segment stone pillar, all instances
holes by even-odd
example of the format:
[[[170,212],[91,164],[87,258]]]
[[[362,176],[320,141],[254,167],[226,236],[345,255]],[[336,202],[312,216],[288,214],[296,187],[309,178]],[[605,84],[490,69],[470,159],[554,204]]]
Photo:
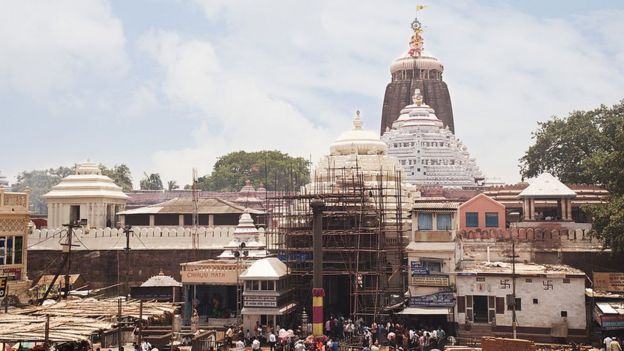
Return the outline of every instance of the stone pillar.
[[[212,214],[211,213],[208,217],[209,220],[208,225],[209,227],[213,227],[214,225],[214,215]]]
[[[151,227],[155,226],[155,216],[152,214],[150,214],[149,217],[149,226]]]
[[[185,225],[184,220],[184,216],[185,215],[181,214],[179,216],[179,226],[183,227]]]
[[[567,200],[566,198],[562,198],[557,202],[559,202],[559,206],[561,214],[561,220],[566,220],[568,219],[567,208]]]
[[[567,208],[568,220],[573,220],[572,213],[572,205],[571,203],[572,199],[570,198],[568,198],[566,202],[567,202],[566,206]]]
[[[524,198],[523,201],[523,218],[525,221],[530,219],[529,201],[528,198]]]

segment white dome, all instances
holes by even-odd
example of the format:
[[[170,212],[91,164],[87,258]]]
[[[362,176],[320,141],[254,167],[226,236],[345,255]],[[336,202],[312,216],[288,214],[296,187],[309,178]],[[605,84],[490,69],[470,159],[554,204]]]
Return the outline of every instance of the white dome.
[[[153,276],[143,283],[142,282],[141,287],[171,287],[175,286],[180,287],[183,285],[181,283],[176,281],[173,277],[164,275],[163,271],[160,271],[159,275]]]
[[[429,106],[423,103],[423,99],[419,89],[416,89],[412,98],[413,104],[408,105],[401,110],[401,114],[397,120],[393,124],[393,128],[424,127],[429,126],[439,128],[443,128],[443,123],[437,117],[434,110]]]
[[[123,192],[121,187],[115,184],[112,179],[106,176],[102,175],[98,165],[90,162],[86,162],[76,166],[76,174],[68,176],[62,179],[58,185],[52,187],[51,191],[44,195],[44,198],[49,199],[86,198],[101,198],[110,199],[127,200],[128,196]]]
[[[330,154],[334,156],[337,155],[342,155],[359,154],[366,155],[385,154],[387,149],[386,144],[380,140],[378,134],[372,131],[362,129],[362,122],[359,111],[357,111],[353,123],[353,130],[342,133],[339,137],[330,147]]]

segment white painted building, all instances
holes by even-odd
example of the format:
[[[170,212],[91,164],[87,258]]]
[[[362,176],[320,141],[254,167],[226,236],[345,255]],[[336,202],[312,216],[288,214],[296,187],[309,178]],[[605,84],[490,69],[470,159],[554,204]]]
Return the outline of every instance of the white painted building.
[[[47,201],[48,211],[48,228],[58,228],[65,224],[75,220],[86,219],[90,228],[101,228],[115,226],[117,221],[116,214],[124,209],[128,198],[120,186],[116,185],[111,178],[102,175],[99,167],[96,163],[86,162],[76,166],[76,173],[65,177],[59,184],[54,186],[44,197]]]
[[[417,185],[452,187],[473,186],[478,185],[484,178],[476,164],[475,159],[471,158],[466,146],[454,135],[448,127],[444,127],[442,121],[435,115],[435,111],[429,106],[423,103],[423,98],[419,89],[416,89],[413,98],[413,103],[402,109],[399,118],[393,122],[391,129],[387,129],[381,138],[388,146],[388,155],[396,157],[404,168],[407,182]]]
[[[582,339],[586,331],[585,274],[580,270],[564,265],[547,265],[516,263],[516,315],[518,337],[541,341],[552,341],[557,338]],[[460,336],[469,336],[476,326],[479,331],[501,336],[510,336],[512,331],[512,308],[510,304],[513,289],[512,268],[511,263],[462,261],[456,273],[457,306],[456,313]]]

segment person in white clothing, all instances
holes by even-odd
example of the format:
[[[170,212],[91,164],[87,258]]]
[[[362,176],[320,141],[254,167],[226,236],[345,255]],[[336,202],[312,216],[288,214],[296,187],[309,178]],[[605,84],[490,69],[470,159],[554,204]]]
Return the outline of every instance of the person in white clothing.
[[[254,338],[254,340],[252,342],[252,350],[256,351],[260,350],[261,344],[260,346],[260,342],[258,338]]]

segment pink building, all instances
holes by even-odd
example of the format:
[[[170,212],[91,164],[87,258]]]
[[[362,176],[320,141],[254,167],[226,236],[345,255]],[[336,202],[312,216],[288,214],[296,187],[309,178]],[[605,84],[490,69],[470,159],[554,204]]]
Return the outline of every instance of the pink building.
[[[459,231],[472,230],[501,229],[505,229],[506,225],[505,210],[505,206],[497,201],[484,194],[479,194],[459,206]]]

